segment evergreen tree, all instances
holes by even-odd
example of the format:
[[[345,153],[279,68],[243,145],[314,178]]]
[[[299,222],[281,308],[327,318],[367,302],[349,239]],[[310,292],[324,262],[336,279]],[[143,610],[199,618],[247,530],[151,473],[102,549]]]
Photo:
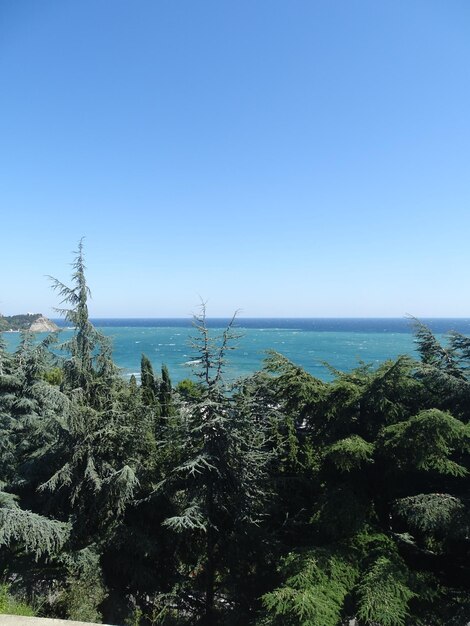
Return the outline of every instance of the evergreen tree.
[[[236,337],[234,322],[216,339],[208,330],[204,308],[196,320],[197,383],[185,381],[173,389],[166,365],[158,380],[148,359],[142,354],[140,386],[134,378],[125,383],[112,360],[110,342],[92,326],[88,316],[88,288],[81,240],[74,263],[71,287],[52,279],[67,308],[61,310],[75,330],[71,339],[61,345],[66,357],[60,360],[53,354],[54,336],[38,343],[30,333],[22,333],[17,351],[9,355],[0,336],[0,569],[11,582],[7,592],[0,584],[0,605],[14,593],[42,594],[42,611],[50,616],[99,621],[103,610],[109,623],[159,623],[165,626],[195,625],[339,626],[353,619],[361,626],[462,626],[470,616],[470,495],[468,477],[470,470],[470,338],[452,331],[440,342],[428,328],[416,321],[416,338],[420,361],[403,356],[375,367],[362,363],[348,374],[330,368],[331,382],[320,381],[284,357],[271,352],[265,370],[230,385],[224,379],[226,357]]]
[[[85,277],[85,265],[83,249],[83,239],[81,239],[73,263],[72,284],[71,288],[55,278],[51,277],[53,289],[57,291],[62,299],[61,304],[68,304],[71,308],[60,308],[56,309],[74,329],[73,337],[61,345],[62,350],[68,354],[64,367],[65,379],[64,383],[68,390],[75,393],[79,393],[83,396],[83,400],[93,407],[97,404],[97,408],[105,401],[109,401],[107,390],[117,378],[117,370],[111,359],[111,347],[108,339],[93,326],[89,319],[88,310],[88,299],[92,296]]]
[[[53,339],[49,337],[38,344],[34,343],[31,333],[23,332],[18,348],[13,356],[3,358],[4,365],[0,380],[0,418],[2,426],[2,435],[0,455],[0,571],[26,594],[31,594],[38,585],[38,578],[47,581],[52,563],[65,548],[69,538],[69,525],[57,520],[56,511],[51,511],[41,500],[35,489],[48,469],[48,452],[55,442],[57,433],[56,420],[62,420],[68,409],[67,398],[55,387],[46,382],[43,377],[52,362],[47,349]]]
[[[80,547],[86,546],[90,540],[109,534],[133,494],[138,482],[136,477],[133,430],[135,426],[125,408],[129,397],[126,387],[111,359],[110,346],[105,337],[93,327],[88,316],[88,300],[90,292],[86,282],[82,240],[80,240],[77,255],[73,263],[72,288],[54,279],[54,287],[72,308],[60,310],[74,327],[74,336],[60,347],[69,354],[64,363],[64,390],[70,399],[70,411],[66,423],[62,422],[60,436],[54,448],[56,471],[41,486],[42,492],[51,492],[62,502],[63,514],[74,515],[74,537]]]
[[[299,506],[305,509],[304,517],[297,518],[296,532],[285,536],[287,556],[280,562],[283,583],[265,595],[263,624],[305,624],[321,626],[356,617],[360,623],[393,626],[458,623],[453,620],[465,610],[464,596],[470,581],[466,558],[469,552],[468,539],[464,539],[464,520],[470,519],[467,512],[469,447],[468,430],[464,423],[447,412],[433,408],[433,404],[463,407],[462,374],[449,371],[449,358],[421,365],[404,356],[375,370],[362,365],[350,374],[335,373],[336,378],[329,384],[316,384],[282,357],[271,356],[270,367],[277,375],[272,382],[280,410],[291,416],[297,438],[294,442],[300,464],[291,468],[295,476],[305,475],[305,482],[311,485],[310,497],[300,491]],[[437,398],[428,387],[437,375],[445,387],[447,395]],[[286,499],[279,499],[281,510],[285,509]],[[428,336],[428,345],[437,346]]]
[[[153,407],[158,408],[158,385],[156,380],[151,362],[146,355],[142,354],[141,359],[141,379],[142,399],[144,404]]]
[[[198,335],[194,341],[198,351],[200,369],[197,373],[202,382],[201,396],[196,403],[184,405],[179,416],[179,427],[185,434],[180,440],[179,463],[161,484],[165,492],[171,494],[177,513],[167,519],[165,523],[169,528],[182,535],[182,572],[187,571],[190,577],[183,579],[180,590],[193,597],[192,613],[199,616],[201,625],[212,626],[220,622],[220,615],[228,606],[221,600],[230,596],[230,602],[237,602],[236,593],[223,585],[229,565],[227,561],[228,547],[246,533],[260,520],[264,491],[265,470],[268,458],[264,448],[264,436],[250,420],[250,416],[236,411],[235,405],[223,383],[223,366],[226,352],[231,349],[230,342],[236,335],[233,331],[233,321],[223,333],[219,343],[209,335],[204,308],[195,321]],[[186,585],[191,582],[191,593]]]
[[[159,393],[159,399],[161,414],[162,416],[169,417],[175,414],[175,407],[173,401],[173,392],[172,385],[169,373],[167,366],[163,363],[161,370],[161,379]]]

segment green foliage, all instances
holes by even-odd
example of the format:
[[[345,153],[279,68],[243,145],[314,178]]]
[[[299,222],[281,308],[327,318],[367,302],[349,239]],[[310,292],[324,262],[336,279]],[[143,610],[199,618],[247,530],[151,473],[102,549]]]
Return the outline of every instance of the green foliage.
[[[4,316],[0,315],[0,332],[13,330],[11,331],[29,330],[31,326],[38,318],[43,316],[39,313],[35,314],[22,314],[10,316]]]
[[[62,299],[60,304],[66,304],[70,307],[56,309],[74,329],[74,336],[60,346],[69,355],[64,364],[64,384],[72,391],[79,393],[83,400],[95,407],[99,402],[108,401],[110,396],[106,396],[106,389],[117,375],[117,370],[111,359],[111,347],[108,339],[91,324],[88,313],[88,299],[91,295],[85,276],[85,265],[82,239],[79,243],[75,258],[72,264],[72,286],[70,287],[55,278],[51,277],[52,285]]]
[[[273,351],[269,351],[265,364],[266,371],[277,375],[271,383],[274,388],[277,400],[282,403],[284,409],[290,416],[291,414],[299,425],[303,420],[312,402],[317,402],[322,398],[327,386],[321,381],[313,377],[300,367],[294,364],[285,357]]]
[[[414,467],[419,470],[432,471],[452,476],[464,476],[469,472],[465,467],[452,459],[453,454],[467,450],[469,445],[469,432],[467,427],[461,422],[448,413],[435,409],[429,409],[422,412],[406,421],[388,427],[383,430],[381,441],[381,448],[384,454],[396,461],[401,468]]]
[[[58,367],[54,367],[44,372],[43,377],[45,381],[52,385],[59,386],[63,383],[64,377],[62,369]]]
[[[175,414],[175,407],[173,401],[172,385],[169,373],[167,366],[163,364],[161,370],[161,380],[159,392],[159,400],[161,415],[165,417],[169,417]]]
[[[362,532],[348,542],[337,544],[336,548],[327,547],[300,553],[291,553],[283,562],[281,571],[286,580],[283,585],[262,597],[267,614],[262,620],[261,624],[298,624],[312,626],[337,626],[346,615],[346,604],[351,608],[353,599],[356,606],[355,612],[358,618],[368,624],[379,624],[385,626],[403,626],[409,611],[409,603],[416,595],[410,588],[409,572],[397,553],[392,541],[384,535]]]
[[[427,533],[454,534],[457,532],[464,533],[465,531],[464,519],[465,515],[465,507],[461,499],[455,497],[449,494],[439,493],[431,493],[429,494],[421,494],[400,499],[396,503],[395,508],[398,513],[405,518],[412,529],[422,531]]]
[[[88,317],[88,303],[89,291],[86,280],[82,240],[73,265],[73,287],[68,287],[54,279],[53,284],[63,299],[71,308],[60,311],[75,328],[74,336],[60,347],[69,354],[63,364],[63,382],[61,387],[68,400],[67,413],[55,418],[56,438],[47,449],[50,466],[49,474],[39,484],[39,491],[45,497],[49,492],[53,506],[58,507],[63,516],[72,518],[72,540],[81,546],[111,536],[139,484],[136,474],[137,456],[148,440],[146,429],[135,417],[137,406],[111,359],[109,343],[92,325]]]
[[[470,338],[451,332],[443,346],[423,324],[416,327],[421,363],[404,356],[375,367],[362,363],[348,374],[331,369],[332,382],[321,382],[280,354],[270,353],[264,370],[230,385],[224,378],[227,357],[238,335],[233,322],[218,336],[208,330],[204,309],[195,319],[196,335],[193,341],[198,382],[186,380],[173,388],[166,365],[156,377],[149,359],[142,355],[140,380],[124,381],[112,360],[110,343],[93,327],[88,317],[88,289],[81,241],[73,265],[72,286],[53,281],[66,307],[62,312],[75,331],[57,358],[52,335],[39,343],[28,332],[22,333],[17,351],[9,355],[0,336],[0,568],[11,587],[0,586],[0,606],[23,596],[49,616],[113,623],[147,623],[167,626],[260,624],[276,626],[338,626],[356,617],[362,626],[461,626],[470,614],[469,470]]]
[[[175,513],[165,520],[165,525],[175,532],[185,535],[184,550],[190,553],[197,545],[201,546],[195,559],[188,559],[193,588],[200,589],[204,596],[202,613],[207,624],[212,624],[216,610],[216,588],[234,565],[230,562],[229,547],[231,542],[244,541],[244,537],[260,520],[262,503],[265,497],[264,479],[268,456],[265,450],[265,437],[251,419],[249,412],[243,410],[233,396],[226,393],[223,384],[223,372],[224,356],[230,348],[229,343],[234,337],[230,326],[223,332],[219,343],[209,335],[204,311],[196,320],[197,335],[193,345],[199,349],[199,376],[201,380],[201,395],[197,402],[182,407],[177,421],[171,420],[186,432],[184,437],[170,442],[179,446],[177,454],[179,462],[159,485],[171,499]],[[195,606],[191,609],[197,614],[202,611]],[[187,595],[187,586],[179,588]]]
[[[0,584],[0,614],[34,617],[36,614],[36,610],[26,602],[18,599],[11,593],[9,585],[5,583]]]
[[[142,354],[141,359],[141,378],[142,400],[145,405],[156,407],[157,403],[158,387],[153,370],[152,364],[146,355]]]
[[[305,554],[290,554],[284,559],[281,568],[287,580],[284,585],[263,596],[263,604],[268,614],[262,624],[274,624],[308,626],[338,626],[342,615],[344,600],[354,585],[358,574],[356,568],[339,555],[332,554],[325,550],[316,549]]]
[[[69,535],[69,530],[65,524],[52,520],[31,512],[23,510],[16,506],[8,506],[0,508],[0,544],[13,548],[17,545],[38,558],[44,554],[52,554],[58,552],[64,545]]]
[[[88,622],[102,622],[102,617],[99,608],[105,599],[107,594],[104,584],[98,554],[91,549],[87,548],[64,558],[67,575],[64,589],[55,604],[55,611],[59,610],[67,619]]]
[[[331,445],[326,450],[326,458],[336,466],[341,471],[348,472],[360,466],[364,463],[369,463],[373,461],[374,446],[357,435],[352,436],[342,439]]]
[[[131,615],[126,622],[126,626],[140,626],[143,615],[143,613],[142,609],[138,606],[136,606],[133,610]]]
[[[176,391],[184,401],[191,402],[200,400],[203,392],[203,388],[190,379],[185,379],[176,384]]]
[[[353,562],[359,571],[357,584],[344,599],[342,610],[370,624],[408,624],[408,614],[420,625],[446,625],[452,612],[451,601],[438,617],[438,608],[444,597],[459,597],[457,590],[448,590],[448,574],[458,563],[468,576],[464,555],[468,549],[468,514],[461,498],[447,494],[436,499],[420,490],[448,484],[449,489],[455,488],[468,472],[468,426],[445,410],[434,409],[430,403],[451,407],[463,415],[467,384],[460,374],[441,371],[444,361],[421,366],[407,357],[401,357],[395,362],[387,362],[375,370],[362,365],[350,374],[335,373],[336,379],[327,385],[317,386],[301,372],[295,381],[295,366],[283,359],[276,359],[274,370],[276,377],[270,385],[277,391],[278,406],[296,423],[297,442],[308,454],[312,473],[310,481],[314,491],[314,502],[304,499],[304,507],[311,507],[310,527],[303,525],[302,540],[314,545],[343,545],[347,562]],[[442,578],[442,592],[431,594],[429,583],[417,585],[420,578],[413,568],[433,571],[444,566],[446,573]],[[446,393],[437,398],[429,390],[437,379]],[[280,623],[300,623],[286,607]],[[269,596],[273,603],[293,593],[286,582],[285,595]],[[440,511],[431,510],[440,503],[444,505]],[[463,360],[456,357],[455,361],[461,369]],[[461,340],[462,354],[468,343]],[[405,528],[415,533],[416,537],[404,532]],[[297,383],[301,393],[293,392]],[[292,392],[295,398],[284,401]],[[431,610],[434,606],[434,617],[430,621]],[[394,495],[401,496],[394,505]],[[398,546],[404,558],[398,557]],[[457,600],[453,610],[459,611]]]
[[[418,370],[417,375],[426,385],[426,393],[429,406],[449,411],[455,416],[466,422],[468,421],[468,409],[470,398],[470,382],[468,375],[470,364],[470,358],[469,338],[455,332],[448,333],[446,345],[441,344],[426,326],[416,321],[415,325],[416,331],[416,339],[421,357],[421,363]]]
[[[417,320],[414,320],[415,332],[415,338],[421,358],[423,364],[434,367],[450,375],[459,378],[464,378],[459,368],[455,352],[452,345],[448,349],[442,346],[435,337],[430,329],[425,325]]]
[[[381,556],[374,562],[362,577],[357,589],[358,601],[358,618],[368,623],[377,623],[383,626],[404,626],[406,618],[409,612],[408,605],[410,601],[415,595],[408,585],[408,577],[405,567],[400,561]]]

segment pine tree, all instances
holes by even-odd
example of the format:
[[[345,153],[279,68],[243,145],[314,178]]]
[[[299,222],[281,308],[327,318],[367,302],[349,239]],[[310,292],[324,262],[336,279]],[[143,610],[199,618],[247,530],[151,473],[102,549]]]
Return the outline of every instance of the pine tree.
[[[56,471],[41,486],[42,491],[54,493],[63,500],[62,494],[67,493],[69,505],[65,508],[74,516],[74,537],[84,545],[96,534],[108,533],[124,510],[127,502],[131,499],[138,482],[135,472],[133,425],[126,410],[125,403],[129,398],[125,384],[112,361],[110,345],[106,338],[94,328],[88,317],[88,300],[90,292],[86,281],[82,239],[73,265],[72,288],[53,278],[53,287],[71,308],[59,310],[75,328],[72,338],[60,346],[68,355],[64,363],[64,390],[70,401],[70,412],[66,422],[62,426],[60,437],[55,446]]]
[[[58,520],[55,512],[46,509],[35,489],[45,472],[49,462],[48,453],[57,436],[56,420],[64,419],[68,409],[68,401],[58,388],[52,386],[43,379],[52,361],[47,349],[54,338],[49,337],[38,344],[34,342],[31,333],[23,332],[18,348],[13,356],[3,355],[3,369],[0,375],[0,421],[2,432],[0,452],[0,570],[29,592],[37,584],[33,572],[47,578],[48,564],[64,549],[69,537],[69,525]]]
[[[250,416],[236,411],[234,402],[223,383],[223,368],[227,351],[233,348],[230,343],[236,334],[233,330],[233,321],[222,334],[219,343],[210,336],[203,307],[202,314],[194,319],[198,334],[194,342],[198,352],[199,369],[197,373],[202,382],[200,398],[194,403],[185,403],[175,420],[179,420],[179,427],[184,433],[180,440],[179,463],[161,485],[165,492],[170,494],[177,513],[167,519],[165,523],[172,530],[181,534],[189,554],[193,554],[190,573],[191,595],[196,599],[202,591],[202,613],[195,602],[191,610],[200,616],[200,623],[209,626],[219,623],[219,613],[226,606],[219,601],[225,573],[230,566],[227,562],[228,547],[259,521],[264,494],[263,483],[268,456],[265,450],[264,436],[250,420]],[[187,589],[187,579],[181,590]],[[225,589],[236,602],[236,597]]]
[[[447,333],[447,343],[443,345],[434,335],[428,327],[417,320],[414,320],[415,336],[421,359],[421,363],[418,372],[420,378],[426,386],[426,395],[429,408],[436,408],[449,411],[455,416],[467,422],[470,408],[470,381],[468,374],[470,363],[470,339],[456,332]]]
[[[73,264],[72,284],[71,288],[55,278],[51,277],[53,289],[57,291],[62,299],[60,304],[68,304],[71,308],[60,308],[56,309],[74,329],[73,337],[61,345],[62,350],[69,355],[64,364],[65,386],[72,392],[81,394],[83,398],[90,406],[99,408],[103,403],[109,401],[107,390],[116,380],[118,372],[111,359],[111,348],[109,340],[101,333],[95,329],[89,318],[88,309],[88,299],[92,296],[85,277],[85,265],[83,249],[83,239],[80,239]]]

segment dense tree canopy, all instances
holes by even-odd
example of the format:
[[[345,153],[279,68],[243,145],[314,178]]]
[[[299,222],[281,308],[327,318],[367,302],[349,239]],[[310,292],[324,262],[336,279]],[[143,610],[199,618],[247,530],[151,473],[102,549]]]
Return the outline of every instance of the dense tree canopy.
[[[157,376],[149,359],[142,354],[140,378],[123,379],[112,360],[111,346],[90,321],[82,242],[74,260],[71,287],[54,279],[66,318],[76,331],[66,344],[53,335],[38,344],[27,331],[13,355],[0,343],[0,610],[113,623],[174,625],[339,626],[353,620],[360,626],[461,626],[470,620],[470,422],[470,338],[452,332],[443,346],[424,325],[414,321],[420,361],[403,356],[374,368],[363,364],[350,373],[335,371],[331,383],[318,380],[278,353],[269,353],[264,370],[233,384],[224,381],[224,363],[236,337],[235,319],[221,336],[214,337],[207,327],[204,308],[195,319],[194,348],[197,358],[195,378],[173,386],[165,364]]]

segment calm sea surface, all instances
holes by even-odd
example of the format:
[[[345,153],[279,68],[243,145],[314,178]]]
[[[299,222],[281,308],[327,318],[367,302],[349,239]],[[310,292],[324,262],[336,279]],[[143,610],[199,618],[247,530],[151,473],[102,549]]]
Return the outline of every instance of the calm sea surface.
[[[416,355],[411,322],[407,319],[344,319],[302,319],[298,318],[266,319],[241,319],[237,319],[236,330],[242,336],[233,343],[238,349],[228,352],[227,376],[231,378],[250,374],[262,367],[267,350],[276,350],[318,377],[328,381],[330,375],[324,363],[328,363],[340,370],[349,371],[361,361],[375,365],[401,354]],[[157,372],[163,362],[167,365],[174,382],[192,376],[192,363],[199,357],[191,345],[191,339],[196,333],[189,319],[94,319],[95,326],[112,339],[114,360],[127,376],[139,373],[141,353],[145,353],[153,363],[154,368]],[[422,319],[441,338],[446,331],[455,330],[470,336],[470,319]],[[228,320],[211,318],[208,322],[213,337],[219,336]],[[19,333],[3,333],[9,349],[14,350],[19,340]],[[72,334],[71,330],[63,329],[60,336],[64,340]],[[63,325],[63,321],[56,320],[57,324]]]

